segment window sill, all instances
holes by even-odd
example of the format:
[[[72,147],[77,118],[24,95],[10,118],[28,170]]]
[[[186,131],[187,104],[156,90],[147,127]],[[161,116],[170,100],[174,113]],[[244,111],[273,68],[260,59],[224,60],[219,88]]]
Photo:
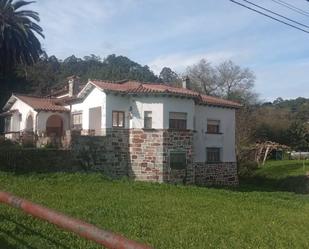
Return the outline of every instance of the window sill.
[[[158,129],[153,128],[142,128],[142,130],[147,131],[154,131]]]
[[[205,134],[218,135],[222,135],[223,133],[218,132],[220,133],[207,132],[205,132],[205,133]]]
[[[207,162],[204,163],[209,164],[218,164],[222,163],[222,161],[212,162],[205,161]]]
[[[168,130],[173,131],[192,131],[189,129],[180,129],[172,128],[168,128]]]

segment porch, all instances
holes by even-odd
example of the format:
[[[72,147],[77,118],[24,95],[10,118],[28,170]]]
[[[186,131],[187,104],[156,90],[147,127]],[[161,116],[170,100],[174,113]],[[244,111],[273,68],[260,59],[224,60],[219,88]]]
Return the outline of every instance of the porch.
[[[18,111],[14,111],[16,112],[11,112],[4,116],[5,120],[5,127],[4,138],[9,139],[25,146],[34,147],[43,147],[47,146],[62,147],[66,136],[67,131],[70,130],[70,116],[68,112],[48,112],[44,111],[36,112],[28,112],[26,116],[23,120],[23,114]]]

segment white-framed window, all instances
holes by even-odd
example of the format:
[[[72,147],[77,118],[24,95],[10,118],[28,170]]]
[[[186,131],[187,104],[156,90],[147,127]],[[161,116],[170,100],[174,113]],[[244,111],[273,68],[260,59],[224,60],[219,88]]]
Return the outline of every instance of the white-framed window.
[[[170,168],[173,169],[186,169],[187,163],[186,152],[184,151],[171,151],[169,156],[169,160]]]
[[[207,120],[207,133],[214,134],[219,134],[220,132],[220,120]]]
[[[169,128],[172,129],[176,129],[183,130],[187,129],[187,113],[183,112],[170,112],[169,115]]]
[[[144,111],[144,128],[147,129],[152,129],[152,111]]]
[[[113,111],[112,114],[112,126],[114,127],[123,128],[125,125],[125,112],[121,111]]]
[[[72,113],[72,123],[73,129],[80,130],[82,129],[82,112],[75,112],[77,113]]]
[[[216,163],[221,162],[221,157],[222,149],[218,147],[207,147],[206,150],[206,162],[211,163]]]

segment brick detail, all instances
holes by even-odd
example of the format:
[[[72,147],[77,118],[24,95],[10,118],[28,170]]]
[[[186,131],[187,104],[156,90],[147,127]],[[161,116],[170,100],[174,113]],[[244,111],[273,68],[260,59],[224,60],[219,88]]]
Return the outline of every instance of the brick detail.
[[[197,162],[195,164],[195,183],[198,185],[238,185],[237,164],[236,162],[227,162],[214,164],[210,164]]]

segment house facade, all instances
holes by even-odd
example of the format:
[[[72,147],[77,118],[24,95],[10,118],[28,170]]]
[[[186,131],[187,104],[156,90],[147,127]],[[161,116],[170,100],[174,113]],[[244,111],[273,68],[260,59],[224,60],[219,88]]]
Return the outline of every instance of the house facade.
[[[66,89],[53,93],[50,97],[33,97],[13,94],[4,107],[4,113],[6,129],[6,137],[10,139],[34,140],[38,147],[52,141],[73,149],[79,149],[90,142],[95,140],[96,148],[103,148],[110,152],[102,153],[104,157],[98,165],[104,164],[109,165],[108,171],[117,176],[126,175],[138,180],[165,182],[179,182],[205,184],[237,184],[237,168],[235,150],[235,110],[241,107],[238,103],[204,95],[188,89],[189,80],[185,80],[182,87],[173,87],[161,84],[145,83],[133,81],[111,82],[95,80],[89,80],[85,85],[81,85],[77,77],[71,77]]]

